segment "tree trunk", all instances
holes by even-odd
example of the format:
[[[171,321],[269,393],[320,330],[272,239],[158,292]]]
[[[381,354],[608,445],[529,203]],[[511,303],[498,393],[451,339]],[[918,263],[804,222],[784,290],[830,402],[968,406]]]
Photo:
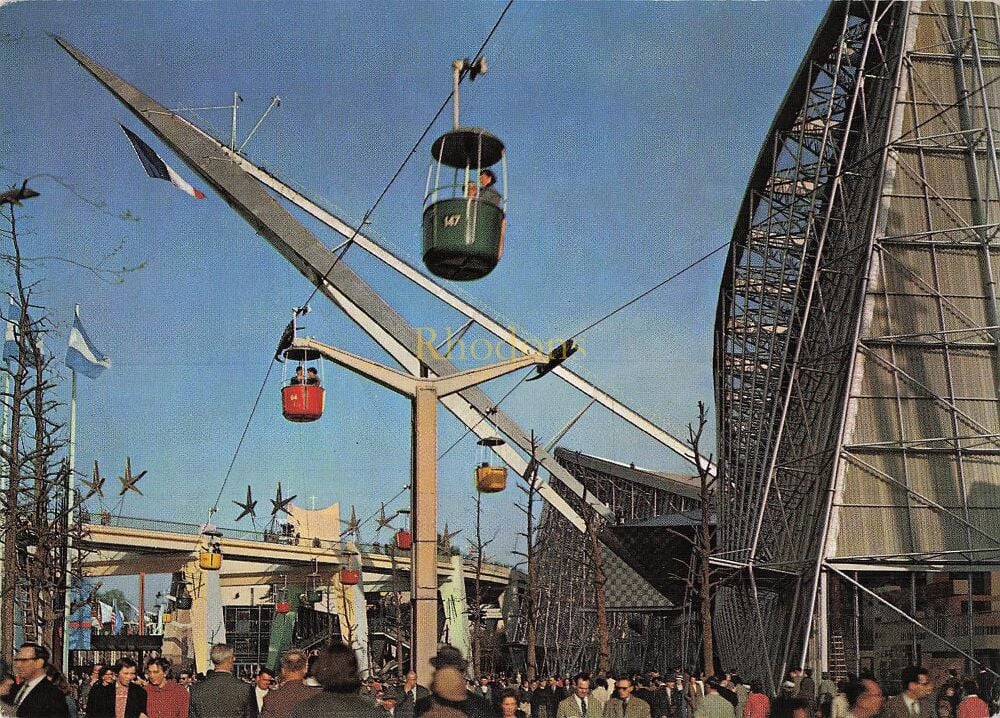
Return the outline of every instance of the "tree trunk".
[[[472,621],[473,665],[474,673],[477,678],[482,675],[482,650],[483,630],[481,610],[482,604],[482,591],[481,580],[483,565],[483,545],[481,529],[481,515],[482,503],[481,494],[477,491],[475,495],[476,519],[475,545],[476,555],[476,565],[474,585],[474,598],[475,604],[471,612]]]
[[[594,580],[595,602],[598,637],[598,672],[607,676],[610,669],[610,639],[607,619],[606,596],[605,588],[607,579],[603,567],[603,559],[595,525],[597,518],[592,515],[585,525],[590,538],[594,570]]]
[[[397,549],[396,545],[392,545],[390,554],[391,560],[392,593],[394,597],[395,623],[395,635],[397,655],[396,668],[397,678],[403,679],[403,651],[402,628],[401,601],[401,594],[398,588],[398,566],[396,553]]]
[[[700,609],[703,639],[703,658],[706,675],[714,675],[715,671],[714,662],[714,642],[711,605],[712,607],[711,584],[707,556],[702,559],[702,564],[700,580],[701,587],[700,594]]]
[[[537,637],[536,614],[537,576],[534,548],[535,543],[534,510],[534,497],[536,493],[537,471],[537,465],[535,461],[535,445],[534,434],[532,431],[532,451],[531,462],[532,470],[527,496],[527,524],[526,539],[527,585],[526,605],[525,609],[527,622],[526,641],[526,672],[528,680],[535,680],[537,676],[537,662],[536,647]]]
[[[712,620],[712,601],[714,589],[712,580],[710,560],[713,550],[713,536],[711,524],[713,494],[710,485],[711,478],[707,466],[703,466],[700,458],[697,458],[696,463],[700,481],[699,490],[701,511],[700,536],[696,544],[696,555],[699,562],[699,584],[700,610],[702,626],[704,671],[709,675],[715,675],[714,657],[714,636]],[[696,457],[700,456],[699,444],[703,429],[707,421],[704,404],[699,401],[699,427],[692,437],[693,447]]]

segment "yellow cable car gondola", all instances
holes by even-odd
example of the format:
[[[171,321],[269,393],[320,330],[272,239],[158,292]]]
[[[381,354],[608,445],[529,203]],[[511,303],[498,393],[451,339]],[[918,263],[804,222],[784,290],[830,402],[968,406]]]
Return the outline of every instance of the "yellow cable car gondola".
[[[506,467],[490,464],[488,453],[491,449],[506,444],[504,440],[496,436],[482,438],[476,443],[481,447],[479,461],[475,471],[476,490],[482,493],[494,493],[502,491],[506,488],[507,478],[507,471]]]
[[[171,623],[173,619],[173,616],[171,612],[164,612],[162,615],[162,623],[165,624]]]
[[[223,534],[213,524],[205,524],[202,528],[201,535],[205,538],[205,542],[199,549],[198,559],[200,569],[207,571],[217,571],[221,569],[223,555],[219,541]]]

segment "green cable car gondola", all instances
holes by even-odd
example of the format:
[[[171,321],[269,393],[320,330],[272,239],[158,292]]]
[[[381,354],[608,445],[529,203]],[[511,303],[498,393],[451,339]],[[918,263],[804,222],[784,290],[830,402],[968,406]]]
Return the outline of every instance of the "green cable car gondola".
[[[455,109],[454,128],[437,139],[431,149],[432,160],[426,183],[423,217],[423,260],[429,271],[435,275],[450,280],[472,280],[486,276],[495,268],[502,254],[506,223],[506,159],[504,143],[486,129],[458,126],[458,82],[462,72],[468,71],[472,79],[485,71],[485,62],[481,59],[474,63],[460,60],[453,65]]]

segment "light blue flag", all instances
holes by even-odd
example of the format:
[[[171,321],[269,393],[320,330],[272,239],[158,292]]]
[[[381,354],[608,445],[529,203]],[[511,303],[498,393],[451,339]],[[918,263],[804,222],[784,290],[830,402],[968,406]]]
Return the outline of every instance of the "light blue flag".
[[[15,330],[18,321],[17,314],[15,310],[16,305],[13,298],[9,296],[9,302],[10,308],[5,323],[3,354],[3,359],[4,363],[8,363],[18,357],[18,347]]]
[[[66,358],[66,366],[92,379],[96,378],[111,365],[111,360],[94,346],[83,327],[79,315],[79,307],[77,306],[75,315],[74,324],[70,334]]]
[[[118,608],[116,602],[113,602],[113,612],[111,630],[112,635],[118,635],[124,626],[124,617],[122,613]]]

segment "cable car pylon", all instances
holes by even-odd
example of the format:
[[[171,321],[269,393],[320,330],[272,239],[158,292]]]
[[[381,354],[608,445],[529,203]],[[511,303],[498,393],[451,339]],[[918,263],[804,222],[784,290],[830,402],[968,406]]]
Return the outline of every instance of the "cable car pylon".
[[[565,357],[535,353],[437,378],[417,377],[311,339],[295,338],[290,347],[316,353],[332,362],[411,399],[413,415],[413,476],[411,496],[412,563],[413,629],[413,653],[418,676],[430,676],[434,670],[429,661],[436,654],[438,633],[437,614],[437,404],[443,398],[530,366],[543,366],[564,361]]]

